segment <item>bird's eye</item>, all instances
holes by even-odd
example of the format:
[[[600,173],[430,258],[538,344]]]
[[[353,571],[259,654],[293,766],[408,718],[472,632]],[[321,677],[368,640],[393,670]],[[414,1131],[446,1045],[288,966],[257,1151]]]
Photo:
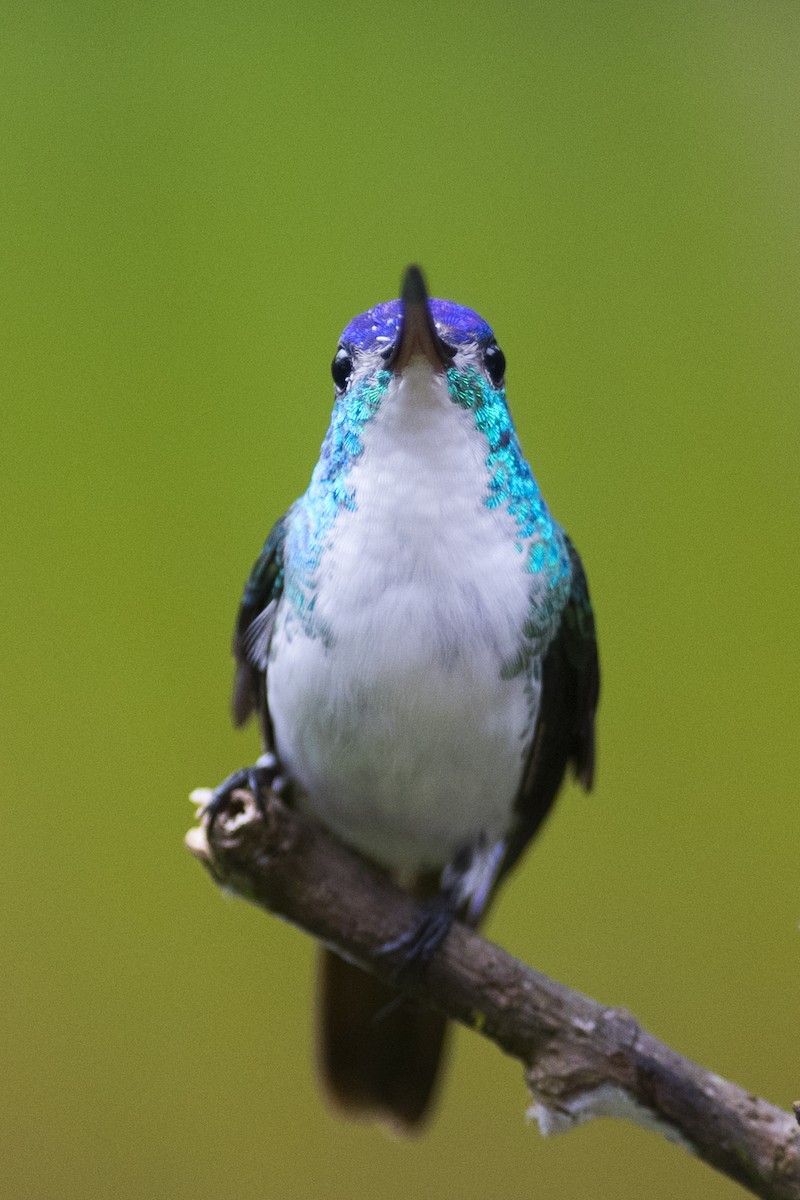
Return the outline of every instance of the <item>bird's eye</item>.
[[[331,368],[332,375],[337,391],[341,393],[346,389],[353,369],[353,360],[349,352],[341,345],[337,351],[332,361]]]
[[[484,352],[484,361],[488,375],[493,385],[498,389],[501,385],[505,376],[506,362],[505,355],[496,342],[492,341],[486,348]]]

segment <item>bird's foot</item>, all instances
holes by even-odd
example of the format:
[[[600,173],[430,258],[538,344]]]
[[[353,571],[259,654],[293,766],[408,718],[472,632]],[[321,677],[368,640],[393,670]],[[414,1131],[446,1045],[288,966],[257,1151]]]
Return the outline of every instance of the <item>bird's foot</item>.
[[[245,789],[251,792],[262,818],[266,816],[262,795],[262,791],[266,789],[278,794],[285,788],[285,780],[279,773],[279,766],[276,756],[270,753],[265,753],[252,765],[235,771],[210,792],[209,798],[203,804],[198,815],[206,821],[207,832],[210,833],[218,816],[236,790]]]
[[[449,897],[440,895],[423,903],[423,915],[412,929],[379,947],[377,954],[382,957],[397,956],[398,964],[395,969],[395,982],[400,987],[413,985],[422,979],[432,958],[447,936],[453,923],[455,915]]]

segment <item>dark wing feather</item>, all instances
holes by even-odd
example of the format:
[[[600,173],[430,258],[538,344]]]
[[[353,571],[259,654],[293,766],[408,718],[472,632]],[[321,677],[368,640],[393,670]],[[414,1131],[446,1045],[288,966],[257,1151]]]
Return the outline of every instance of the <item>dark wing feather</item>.
[[[568,765],[586,791],[592,787],[595,759],[594,721],[599,695],[600,677],[594,618],[585,573],[577,552],[567,537],[572,570],[570,593],[557,634],[544,657],[541,700],[534,738],[517,798],[515,816],[500,877],[510,870],[547,815],[555,799]]]
[[[269,645],[277,604],[283,589],[283,555],[287,514],[277,521],[270,533],[245,585],[234,631],[233,650],[236,666],[232,703],[233,720],[236,727],[244,724],[254,711],[259,713],[266,749],[273,749],[272,732],[266,702],[265,682]]]

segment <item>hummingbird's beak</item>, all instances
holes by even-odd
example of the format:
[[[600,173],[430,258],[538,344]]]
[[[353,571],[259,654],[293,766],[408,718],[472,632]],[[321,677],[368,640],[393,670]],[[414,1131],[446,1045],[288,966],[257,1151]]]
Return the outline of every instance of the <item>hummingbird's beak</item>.
[[[414,264],[407,268],[401,289],[402,322],[400,332],[388,362],[389,369],[400,374],[412,359],[420,356],[426,359],[436,372],[444,373],[451,364],[455,351],[438,336],[430,307],[426,285],[421,269]]]

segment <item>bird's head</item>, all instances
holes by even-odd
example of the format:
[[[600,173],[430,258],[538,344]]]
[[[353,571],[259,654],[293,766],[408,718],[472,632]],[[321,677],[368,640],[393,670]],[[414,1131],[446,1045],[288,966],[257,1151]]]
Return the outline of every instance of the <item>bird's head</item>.
[[[449,301],[429,298],[421,269],[413,264],[406,269],[400,299],[382,303],[353,319],[343,332],[331,365],[338,403],[353,404],[357,416],[361,416],[361,401],[366,402],[374,413],[388,392],[397,403],[410,405],[453,402],[463,408],[479,408],[490,398],[504,397],[505,358],[489,325],[474,311]]]

